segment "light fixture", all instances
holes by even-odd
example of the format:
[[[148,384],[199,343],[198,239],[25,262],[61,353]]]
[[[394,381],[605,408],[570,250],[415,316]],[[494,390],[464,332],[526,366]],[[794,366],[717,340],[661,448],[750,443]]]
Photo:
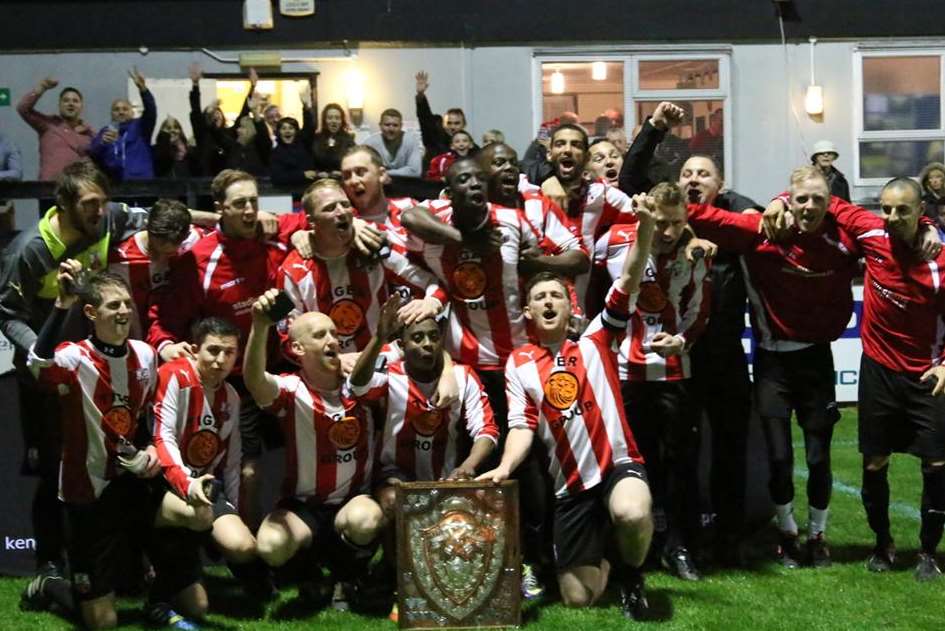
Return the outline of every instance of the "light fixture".
[[[356,69],[351,69],[346,76],[346,98],[352,124],[356,127],[360,127],[363,123],[364,93],[364,79],[362,74]]]
[[[565,77],[558,68],[552,74],[550,80],[550,89],[552,94],[563,94],[565,91]]]
[[[824,110],[823,91],[822,86],[816,85],[814,70],[814,50],[817,39],[813,36],[809,38],[810,46],[810,85],[808,86],[805,98],[805,110],[810,115],[822,115]]]
[[[605,62],[602,61],[592,62],[591,69],[591,75],[593,80],[598,81],[603,81],[607,79],[607,66]]]

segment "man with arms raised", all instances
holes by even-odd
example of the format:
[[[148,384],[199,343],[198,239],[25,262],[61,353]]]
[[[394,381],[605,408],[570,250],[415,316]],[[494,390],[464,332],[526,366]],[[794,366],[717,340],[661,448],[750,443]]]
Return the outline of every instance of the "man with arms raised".
[[[274,375],[265,371],[268,330],[274,323],[269,314],[279,292],[273,288],[258,298],[252,306],[252,324],[244,360],[243,372],[246,385],[258,405],[279,417],[286,444],[286,468],[281,500],[276,510],[266,517],[257,534],[257,550],[263,560],[272,567],[281,567],[292,561],[292,570],[303,572],[308,580],[321,575],[313,561],[328,556],[333,573],[339,581],[349,580],[365,569],[383,522],[383,514],[379,505],[368,495],[373,466],[375,422],[370,410],[357,404],[348,391],[341,372],[339,337],[335,325],[327,315],[317,312],[305,313],[295,318],[289,329],[291,348],[301,369],[295,374]]]
[[[612,348],[624,334],[652,241],[654,224],[648,210],[640,208],[638,238],[618,279],[614,282],[594,332],[585,333],[577,342],[567,339],[571,309],[566,288],[560,278],[550,274],[537,274],[527,285],[526,315],[534,324],[539,342],[518,347],[509,358],[506,369],[509,404],[509,433],[499,466],[477,478],[499,483],[507,479],[525,458],[536,434],[548,453],[548,467],[555,484],[554,535],[558,582],[566,606],[583,607],[593,604],[606,588],[611,564],[605,557],[608,529],[600,526],[612,523],[620,556],[615,569],[621,581],[621,603],[626,617],[644,618],[648,609],[640,570],[652,537],[651,499],[642,460],[626,420],[621,399],[616,356]]]
[[[58,104],[58,115],[48,115],[35,110],[36,104],[46,91],[56,87],[59,82],[50,76],[40,81],[36,88],[25,94],[17,105],[17,113],[39,134],[39,150],[40,162],[38,180],[55,180],[67,166],[87,156],[90,144],[95,135],[95,130],[82,120],[83,98],[80,92],[75,87],[64,87],[60,92]]]

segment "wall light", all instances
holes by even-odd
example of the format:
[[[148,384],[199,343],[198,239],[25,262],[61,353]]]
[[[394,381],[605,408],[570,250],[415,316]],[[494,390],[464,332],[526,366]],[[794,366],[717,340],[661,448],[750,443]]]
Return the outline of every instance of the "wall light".
[[[822,115],[824,110],[823,90],[822,86],[816,85],[814,69],[814,49],[817,41],[816,37],[809,37],[810,49],[810,74],[811,72],[810,84],[807,89],[805,100],[805,110],[810,115]]]
[[[352,125],[359,128],[363,123],[364,93],[364,78],[360,71],[353,69],[348,72],[345,79],[346,87],[346,99],[349,110]]]
[[[607,79],[607,66],[605,62],[602,61],[592,62],[591,69],[591,75],[593,80],[598,81],[603,81]]]
[[[565,77],[557,68],[552,74],[550,80],[550,89],[552,94],[563,94],[565,91]]]

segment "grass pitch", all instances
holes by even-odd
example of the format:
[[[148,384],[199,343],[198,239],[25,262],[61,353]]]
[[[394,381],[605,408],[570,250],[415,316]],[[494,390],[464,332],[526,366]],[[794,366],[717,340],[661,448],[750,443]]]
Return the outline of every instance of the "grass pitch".
[[[867,573],[864,564],[874,542],[859,501],[860,457],[856,448],[856,410],[845,410],[837,427],[832,451],[835,482],[828,533],[834,564],[830,569],[785,570],[771,561],[774,549],[773,532],[758,536],[751,550],[754,562],[749,570],[710,572],[700,584],[685,583],[657,571],[647,575],[648,594],[656,619],[646,625],[671,630],[813,630],[830,629],[860,631],[877,629],[920,630],[945,630],[945,579],[922,585],[913,580],[912,569],[917,549],[921,479],[918,460],[905,456],[894,457],[890,471],[893,533],[899,549],[896,571],[884,576]],[[207,577],[212,612],[203,629],[271,631],[296,629],[393,631],[397,626],[387,620],[328,611],[314,612],[305,609],[294,590],[288,590],[261,615],[251,609],[229,577],[214,573]],[[587,611],[568,610],[556,603],[526,606],[524,617],[527,629],[573,631],[622,629],[641,625],[623,620],[611,594],[602,605]],[[75,627],[51,614],[20,612],[17,603],[25,579],[0,578],[0,630],[61,630]],[[799,524],[806,524],[803,447],[796,448],[797,515]],[[141,629],[140,602],[129,600],[120,602],[119,617],[123,629]],[[795,446],[802,445],[800,434],[795,431]]]

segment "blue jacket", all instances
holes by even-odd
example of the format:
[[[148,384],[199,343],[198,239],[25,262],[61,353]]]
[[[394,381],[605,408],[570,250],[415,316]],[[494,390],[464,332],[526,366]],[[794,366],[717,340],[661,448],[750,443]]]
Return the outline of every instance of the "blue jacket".
[[[154,173],[151,146],[151,138],[156,123],[157,113],[154,97],[149,90],[143,90],[141,94],[144,110],[142,116],[119,125],[119,139],[110,144],[102,142],[102,135],[112,126],[107,126],[101,129],[91,143],[89,153],[114,181],[121,181],[137,179],[150,179],[154,177]]]
[[[22,180],[22,168],[20,151],[16,144],[6,136],[0,133],[0,180]]]

